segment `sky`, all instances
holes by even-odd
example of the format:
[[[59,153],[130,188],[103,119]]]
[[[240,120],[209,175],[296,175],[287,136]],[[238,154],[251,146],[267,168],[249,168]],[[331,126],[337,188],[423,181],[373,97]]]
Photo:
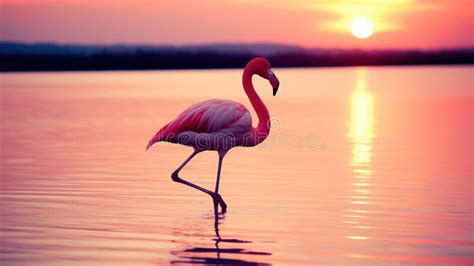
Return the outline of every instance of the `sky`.
[[[51,42],[67,44],[141,44],[164,45],[204,44],[213,43],[276,43],[325,48],[405,49],[432,49],[474,46],[474,0],[275,0],[203,0],[197,1],[169,0],[0,0],[0,41]],[[360,16],[369,17],[374,23],[375,33],[367,39],[358,39],[352,35],[349,27],[351,20]]]

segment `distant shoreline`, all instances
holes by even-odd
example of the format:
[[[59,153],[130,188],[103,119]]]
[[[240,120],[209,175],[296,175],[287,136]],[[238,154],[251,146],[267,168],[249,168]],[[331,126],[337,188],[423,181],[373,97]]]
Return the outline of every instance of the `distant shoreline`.
[[[250,45],[212,45],[173,47],[149,46],[83,46],[44,44],[28,44],[0,42],[0,72],[58,71],[83,71],[156,70],[217,69],[243,68],[249,60],[257,56],[262,56],[268,58],[274,67],[334,67],[369,66],[436,65],[474,65],[474,48],[465,48],[445,50],[379,50],[367,51],[363,50],[317,49],[309,49],[300,47],[268,44]]]
[[[62,69],[36,69],[8,70],[0,69],[0,73],[18,73],[45,72],[43,73],[52,72],[98,72],[131,71],[177,71],[181,70],[185,71],[190,70],[224,70],[243,69],[244,66],[240,67],[224,67],[202,68],[110,68],[106,69],[102,68],[93,68],[82,69],[78,68]],[[389,64],[367,65],[329,65],[307,66],[272,66],[278,68],[288,68],[286,69],[295,68],[335,68],[358,67],[391,67],[389,66],[397,67],[410,66],[414,67],[419,66],[474,66],[474,63],[463,63],[425,64],[422,63],[418,64]]]

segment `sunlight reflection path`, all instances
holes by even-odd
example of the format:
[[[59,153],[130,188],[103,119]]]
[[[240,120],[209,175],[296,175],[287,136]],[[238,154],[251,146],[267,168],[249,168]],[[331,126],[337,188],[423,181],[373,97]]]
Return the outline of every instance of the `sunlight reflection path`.
[[[365,240],[369,239],[366,233],[372,228],[363,222],[370,212],[366,206],[372,204],[371,200],[373,199],[372,184],[373,172],[371,168],[372,158],[372,142],[375,136],[374,121],[374,99],[367,89],[365,77],[366,73],[365,69],[358,69],[357,76],[357,84],[354,92],[351,97],[351,116],[350,131],[348,135],[352,143],[352,157],[349,164],[353,174],[352,192],[349,198],[349,202],[352,206],[345,217],[345,223],[349,225],[351,229],[351,234],[345,237],[350,240]]]

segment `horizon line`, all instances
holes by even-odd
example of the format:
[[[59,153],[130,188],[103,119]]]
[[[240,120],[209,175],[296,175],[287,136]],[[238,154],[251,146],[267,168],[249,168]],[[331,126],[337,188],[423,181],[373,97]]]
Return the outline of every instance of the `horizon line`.
[[[198,43],[176,44],[167,44],[163,43],[159,44],[155,43],[125,43],[121,42],[107,43],[72,43],[49,41],[35,41],[31,42],[11,40],[4,40],[0,39],[0,44],[29,45],[29,46],[40,45],[70,46],[87,47],[92,47],[96,46],[103,47],[149,47],[153,47],[160,48],[158,47],[179,48],[199,47],[214,46],[230,46],[234,45],[255,46],[279,46],[297,49],[312,50],[342,50],[349,51],[353,50],[364,51],[436,51],[459,50],[474,50],[474,45],[470,46],[434,47],[420,47],[392,48],[389,47],[385,48],[372,48],[350,47],[328,47],[308,46],[288,43],[270,42],[212,42]]]

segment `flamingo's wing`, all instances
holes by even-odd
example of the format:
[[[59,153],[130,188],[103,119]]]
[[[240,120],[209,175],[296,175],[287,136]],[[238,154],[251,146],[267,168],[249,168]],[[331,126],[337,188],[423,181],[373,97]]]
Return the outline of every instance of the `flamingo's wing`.
[[[191,106],[180,114],[172,121],[159,130],[152,139],[148,143],[147,149],[156,142],[161,141],[172,141],[176,138],[178,134],[189,131],[200,133],[213,133],[228,129],[235,131],[247,132],[252,126],[251,116],[249,112],[242,104],[228,100],[209,100],[203,102],[197,103]]]

